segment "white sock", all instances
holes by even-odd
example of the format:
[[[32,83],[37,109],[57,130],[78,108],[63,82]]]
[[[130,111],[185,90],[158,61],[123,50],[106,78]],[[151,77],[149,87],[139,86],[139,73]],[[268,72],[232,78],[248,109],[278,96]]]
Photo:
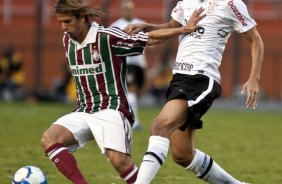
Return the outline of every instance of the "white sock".
[[[169,147],[170,141],[166,138],[158,136],[150,136],[149,141],[148,149],[143,158],[143,162],[141,164],[135,184],[150,184],[153,179],[163,163],[164,163],[165,159],[166,159]]]
[[[135,117],[135,121],[133,127],[132,127],[133,129],[139,127],[140,123],[139,121],[138,110],[138,101],[137,94],[136,94],[132,92],[128,92],[128,101],[133,111]]]
[[[197,177],[212,184],[227,184],[225,183],[232,184],[240,184],[242,183],[234,178],[224,170],[208,155],[196,149],[195,152],[194,158],[191,163],[186,169],[191,171],[197,175]]]

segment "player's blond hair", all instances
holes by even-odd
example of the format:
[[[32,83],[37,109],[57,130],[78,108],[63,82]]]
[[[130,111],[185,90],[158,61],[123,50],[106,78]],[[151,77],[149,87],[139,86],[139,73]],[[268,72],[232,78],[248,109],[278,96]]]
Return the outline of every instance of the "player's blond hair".
[[[57,0],[55,6],[54,5],[55,13],[69,14],[74,16],[77,18],[79,18],[84,17],[88,19],[97,18],[97,17],[100,18],[105,17],[105,12],[104,14],[101,10],[93,8],[88,5],[89,4],[89,0]]]

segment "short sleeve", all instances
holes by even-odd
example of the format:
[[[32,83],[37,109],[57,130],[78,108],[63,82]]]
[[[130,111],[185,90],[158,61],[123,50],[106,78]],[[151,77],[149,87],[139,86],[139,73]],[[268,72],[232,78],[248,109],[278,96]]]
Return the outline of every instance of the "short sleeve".
[[[185,21],[184,14],[183,6],[184,2],[183,1],[179,1],[172,11],[171,16],[172,18],[178,22],[183,25],[185,25]]]
[[[142,54],[148,41],[148,34],[143,32],[139,32],[139,33],[133,35],[129,35],[124,32],[118,28],[116,27],[112,27],[114,28],[108,28],[101,31],[109,35],[110,35],[110,39],[111,47],[118,57],[119,56],[134,56]]]
[[[248,10],[246,6],[242,0],[229,0],[226,9],[226,17],[228,20],[230,22],[234,28],[234,30],[240,33],[246,32],[247,31],[253,27],[256,26],[256,22],[251,18],[248,12]]]

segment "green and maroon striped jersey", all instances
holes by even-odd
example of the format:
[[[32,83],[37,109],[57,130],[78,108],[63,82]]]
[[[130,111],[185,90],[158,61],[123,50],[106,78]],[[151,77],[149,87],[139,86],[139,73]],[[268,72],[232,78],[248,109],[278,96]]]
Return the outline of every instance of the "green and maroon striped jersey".
[[[92,113],[106,109],[112,109],[117,110],[123,113],[131,123],[134,121],[134,116],[127,98],[126,76],[127,72],[126,56],[132,56],[142,54],[147,42],[148,35],[144,33],[140,33],[130,36],[126,34],[118,28],[106,28],[100,27],[96,24],[92,24],[90,29],[84,41],[80,44],[71,38],[68,33],[64,33],[63,41],[71,72],[74,78],[77,92],[77,107],[72,111],[81,112]]]

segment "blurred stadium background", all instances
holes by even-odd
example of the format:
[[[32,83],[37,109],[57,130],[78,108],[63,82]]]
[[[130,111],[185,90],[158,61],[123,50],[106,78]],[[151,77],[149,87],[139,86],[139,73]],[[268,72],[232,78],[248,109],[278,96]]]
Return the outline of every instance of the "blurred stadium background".
[[[65,60],[61,39],[62,39],[62,30],[53,13],[53,7],[55,0],[0,0],[0,52],[4,49],[7,44],[13,45],[16,51],[21,53],[23,62],[23,73],[24,75],[23,86],[25,97],[30,97],[36,95],[41,99],[48,100],[49,94],[54,92],[54,87],[58,81],[64,77],[65,73],[63,68]],[[282,38],[281,34],[282,26],[282,0],[243,0],[249,8],[250,14],[254,17],[258,24],[258,28],[265,43],[265,56],[261,80],[261,100],[268,102],[273,102],[281,106],[282,96]],[[248,77],[250,69],[251,63],[249,47],[245,40],[241,40],[237,33],[233,33],[225,51],[221,68],[223,89],[222,100],[237,99],[241,87]],[[160,94],[165,87],[170,78],[169,72],[171,64],[174,60],[177,47],[177,38],[161,45],[147,49],[146,55],[148,62],[148,76],[151,78],[148,81],[145,96],[151,96],[157,91],[157,96],[162,96]],[[141,18],[148,22],[157,23],[162,23],[170,19],[170,12],[176,3],[176,0],[134,0],[136,7],[135,13],[137,17]],[[89,0],[94,7],[101,8],[107,13],[107,17],[99,22],[102,26],[107,26],[119,17],[119,8],[121,0]],[[147,104],[153,101],[144,97],[142,103]]]

